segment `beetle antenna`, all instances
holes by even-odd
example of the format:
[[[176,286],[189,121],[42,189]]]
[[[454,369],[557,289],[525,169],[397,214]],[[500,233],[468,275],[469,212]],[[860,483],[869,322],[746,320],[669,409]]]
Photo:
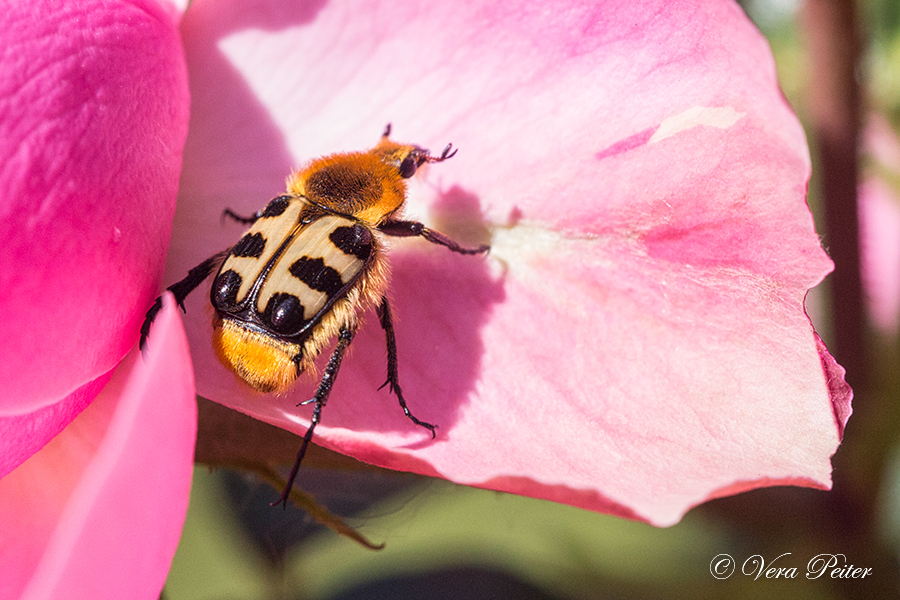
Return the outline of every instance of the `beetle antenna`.
[[[441,162],[455,156],[458,150],[452,147],[452,143],[448,143],[444,149],[439,157],[428,157],[428,162]]]

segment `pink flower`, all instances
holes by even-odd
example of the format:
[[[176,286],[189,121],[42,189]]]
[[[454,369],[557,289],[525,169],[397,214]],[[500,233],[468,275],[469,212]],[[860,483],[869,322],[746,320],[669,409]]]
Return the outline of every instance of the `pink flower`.
[[[282,190],[282,180],[298,163],[328,152],[372,147],[385,123],[393,122],[395,137],[438,149],[451,140],[460,154],[412,183],[408,213],[467,243],[489,237],[493,248],[488,258],[457,256],[418,240],[394,241],[392,289],[404,391],[416,416],[440,426],[436,440],[406,420],[388,390],[376,391],[385,376],[384,338],[372,314],[357,338],[332,394],[316,441],[377,464],[669,525],[704,499],[777,482],[829,487],[830,461],[849,411],[850,391],[803,313],[803,294],[830,270],[803,202],[810,163],[801,129],[780,95],[766,44],[737,7],[718,2],[686,7],[669,2],[470,5],[359,7],[336,3],[315,6],[284,0],[261,7],[225,2],[195,3],[181,24],[193,93],[191,125],[166,285],[238,238],[241,228],[218,221],[225,206],[250,214]],[[22,4],[0,16],[5,47],[0,110],[4,229],[2,363],[0,513],[6,515],[0,546],[0,596],[156,597],[175,545],[187,498],[195,414],[187,351],[171,305],[159,314],[145,359],[132,354],[142,316],[158,290],[187,120],[185,73],[173,16],[150,2]],[[223,368],[211,353],[208,302],[203,288],[189,299],[187,323],[200,394],[299,433],[306,429],[311,407],[296,408],[315,388],[311,377],[286,397],[255,395]]]
[[[392,289],[403,389],[414,415],[439,425],[437,440],[407,420],[386,388],[384,335],[372,313],[354,342],[317,431],[317,442],[374,464],[557,501],[666,525],[703,500],[770,484],[830,487],[831,460],[849,412],[850,390],[804,314],[804,295],[833,268],[818,241],[804,200],[810,160],[802,130],[778,89],[770,50],[736,4],[720,3],[572,2],[551,5],[486,3],[371,6],[272,2],[265,11],[223,2],[194,4],[182,26],[192,85],[192,119],[166,282],[171,284],[204,259],[234,243],[242,228],[219,220],[224,207],[249,215],[283,190],[283,178],[300,163],[328,152],[371,148],[385,123],[394,123],[394,138],[438,149],[451,140],[460,154],[412,182],[407,214],[468,243],[488,237],[493,247],[488,258],[457,256],[418,240],[394,240]],[[311,397],[317,381],[309,377],[284,397],[254,394],[218,363],[210,347],[210,316],[205,286],[189,299],[186,323],[201,395],[301,434],[312,410],[296,404]]]
[[[890,182],[895,181],[900,174],[900,143],[886,119],[872,117],[864,132],[864,143],[873,167],[859,186],[859,202],[861,273],[870,316],[878,329],[886,335],[896,335],[900,327],[900,193]]]
[[[162,320],[155,346],[143,360],[133,351],[143,313],[158,291],[174,207],[188,117],[186,70],[174,13],[149,0],[130,2],[22,2],[9,4],[0,16],[0,35],[5,52],[0,60],[0,153],[2,157],[0,211],[2,311],[0,378],[0,516],[0,597],[157,597],[177,542],[186,508],[196,423],[193,382],[185,340],[171,306]]]

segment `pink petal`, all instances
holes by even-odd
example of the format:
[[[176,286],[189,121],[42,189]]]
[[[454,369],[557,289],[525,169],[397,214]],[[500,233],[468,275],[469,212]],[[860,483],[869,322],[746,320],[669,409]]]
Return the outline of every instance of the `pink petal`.
[[[415,415],[440,426],[437,441],[407,420],[388,391],[375,391],[385,378],[384,337],[372,315],[354,343],[317,432],[319,442],[370,462],[670,525],[704,499],[760,486],[787,483],[827,488],[840,425],[849,411],[849,393],[832,358],[818,344],[802,306],[805,292],[831,270],[804,202],[809,162],[803,131],[778,90],[770,50],[737,6],[718,2],[687,6],[664,2],[570,2],[549,7],[482,4],[399,6],[384,14],[337,2],[316,9],[286,3],[263,14],[209,3],[188,12],[183,25],[195,105],[167,280],[178,280],[195,264],[235,242],[241,228],[218,220],[225,206],[249,215],[282,190],[281,180],[296,164],[322,153],[371,147],[385,122],[393,121],[396,138],[438,148],[451,139],[462,151],[411,185],[408,214],[458,237],[486,222],[493,246],[489,258],[457,256],[414,239],[394,241],[392,287],[403,387]],[[295,407],[315,390],[311,378],[286,397],[254,395],[216,362],[210,347],[208,287],[189,300],[187,322],[201,394],[288,429],[304,432],[312,407]]]
[[[822,365],[823,370],[831,399],[839,435],[842,439],[845,426],[852,412],[851,402],[853,397],[852,390],[845,380],[846,370],[836,362],[827,350],[823,341],[816,334],[816,342]]]
[[[81,411],[85,409],[110,380],[113,372],[108,372],[85,384],[56,404],[44,407],[27,414],[0,418],[0,479],[12,471],[36,452],[42,448],[65,428]]]
[[[48,445],[0,482],[0,598],[102,598],[157,599],[165,580],[186,513],[191,478],[197,415],[193,379],[185,335],[171,298],[155,323],[153,344],[143,359],[136,350],[127,356],[94,402]]]
[[[892,335],[900,331],[900,197],[887,183],[871,177],[859,186],[859,208],[862,276],[869,310],[875,326],[885,334]]]
[[[163,10],[169,13],[170,17],[176,21],[180,20],[183,14],[193,0],[158,0]]]
[[[891,187],[890,180],[900,176],[900,141],[885,118],[871,117],[864,131],[864,143],[869,159],[875,166],[872,173],[867,175],[858,190],[859,202],[861,273],[869,311],[875,326],[887,335],[895,335],[900,329],[900,198],[895,187]]]
[[[164,9],[151,0],[133,2],[98,0],[78,1],[13,2],[0,13],[0,43],[6,50],[0,59],[0,142],[0,239],[4,240],[0,277],[0,311],[4,319],[0,342],[5,351],[0,364],[0,380],[5,385],[0,400],[0,415],[24,415],[57,403],[115,367],[135,341],[144,311],[157,292],[172,218],[188,115],[186,71],[172,6]]]

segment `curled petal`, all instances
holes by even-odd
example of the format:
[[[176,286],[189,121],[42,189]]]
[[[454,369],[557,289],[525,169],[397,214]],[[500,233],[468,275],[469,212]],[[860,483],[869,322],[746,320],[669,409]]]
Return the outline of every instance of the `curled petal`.
[[[155,322],[153,345],[144,358],[136,350],[129,354],[94,401],[62,433],[0,482],[0,597],[30,599],[57,598],[158,598],[179,538],[189,495],[196,425],[195,394],[186,338],[171,300]]]
[[[87,383],[56,404],[38,409],[30,413],[22,415],[0,417],[0,478],[12,471],[36,452],[42,448],[57,435],[83,410],[88,406],[109,381],[113,372],[108,372]]]

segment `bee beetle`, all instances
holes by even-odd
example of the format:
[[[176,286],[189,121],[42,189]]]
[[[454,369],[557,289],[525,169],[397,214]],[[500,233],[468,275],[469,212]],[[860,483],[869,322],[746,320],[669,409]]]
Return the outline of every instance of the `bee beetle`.
[[[235,245],[191,269],[186,277],[168,288],[184,311],[184,299],[216,270],[209,298],[216,313],[213,325],[213,346],[220,361],[253,389],[265,393],[287,391],[302,372],[315,370],[314,362],[324,346],[336,337],[337,342],[314,396],[301,404],[314,403],[313,415],[282,496],[274,505],[285,503],[341,364],[342,358],[357,331],[362,312],[374,305],[387,339],[387,379],[380,389],[388,385],[408,419],[435,434],[435,425],[417,419],[408,408],[399,383],[395,335],[387,295],[387,268],[382,236],[420,237],[460,254],[480,254],[489,251],[487,244],[468,249],[421,223],[399,219],[406,197],[406,182],[423,164],[443,162],[456,154],[449,143],[439,156],[431,156],[425,148],[390,141],[390,124],[377,145],[367,152],[339,153],[319,158],[288,178],[286,193],[272,199],[264,209],[246,218],[226,209],[224,215],[251,227]],[[149,309],[141,329],[140,347],[144,350],[152,323],[163,304],[160,296]]]

